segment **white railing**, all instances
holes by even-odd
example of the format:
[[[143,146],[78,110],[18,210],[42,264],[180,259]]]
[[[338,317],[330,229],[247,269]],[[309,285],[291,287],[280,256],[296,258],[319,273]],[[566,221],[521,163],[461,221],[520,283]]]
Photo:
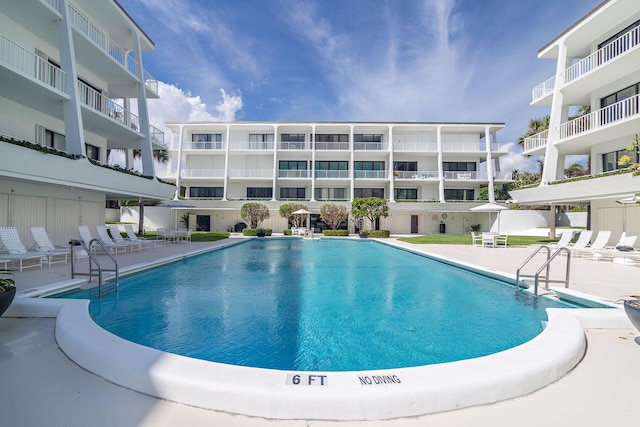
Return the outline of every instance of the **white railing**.
[[[318,178],[349,178],[349,171],[347,170],[316,170],[315,173],[315,177]]]
[[[164,134],[161,130],[156,127],[152,125],[150,125],[150,137],[153,142],[159,145],[166,147],[164,140]]]
[[[386,179],[388,176],[388,171],[380,170],[354,170],[354,177],[357,179]]]
[[[387,143],[383,142],[354,142],[354,150],[363,151],[382,151],[388,149]]]
[[[350,149],[349,144],[349,142],[315,142],[314,145],[316,150],[348,150]]]
[[[552,92],[554,88],[556,79],[554,76],[532,89],[532,102],[535,102],[540,99],[544,97]]]
[[[65,92],[65,86],[66,74],[59,68],[53,65],[16,43],[0,34],[0,61],[9,67],[21,73],[44,83],[62,92]]]
[[[140,128],[140,122],[138,116],[130,112],[123,107],[82,82],[78,81],[77,83],[79,92],[80,102],[92,109],[138,132]]]
[[[183,149],[188,150],[224,150],[225,148],[224,144],[220,141],[210,142],[198,142],[188,141],[183,143]]]
[[[59,12],[59,0],[40,0],[42,1],[50,6],[50,7]]]
[[[442,152],[481,152],[485,151],[484,144],[476,143],[442,143]],[[497,144],[492,144],[492,150],[497,149]]]
[[[617,38],[599,49],[587,57],[577,62],[568,68],[562,73],[563,81],[565,84],[575,80],[594,69],[603,65],[640,44],[640,26],[635,28]]]
[[[577,118],[568,122],[562,124],[559,129],[560,139],[563,139],[607,125],[632,117],[639,115],[640,94],[634,96]]]
[[[546,146],[548,142],[548,129],[539,133],[525,138],[524,143],[523,152],[527,152],[533,150]]]
[[[183,178],[221,178],[221,179],[225,178],[225,169],[198,169],[188,168],[190,169],[183,170],[181,174]]]
[[[430,179],[428,180],[438,179],[438,171],[394,171],[393,175],[397,179]]]
[[[478,172],[474,171],[444,171],[443,174],[445,179],[450,180],[476,180],[480,179]]]
[[[437,143],[415,142],[398,142],[393,142],[393,147],[394,151],[400,151],[423,152],[432,152],[437,153]]]
[[[497,180],[513,180],[513,173],[511,172],[494,172],[494,179]]]
[[[307,170],[295,170],[283,169],[279,169],[278,172],[278,177],[281,178],[311,178],[311,171]]]
[[[251,178],[272,179],[274,175],[274,171],[270,169],[266,170],[257,170],[237,169],[229,170],[229,178]]]
[[[230,142],[230,150],[274,150],[274,142]]]
[[[131,56],[131,52],[128,53],[117,43],[88,17],[73,4],[69,2],[69,8],[72,27],[82,34],[99,48],[111,57],[123,67],[137,79],[140,66],[136,60]],[[146,71],[144,70],[145,87],[146,86],[157,94],[158,86],[158,81]]]
[[[282,142],[282,141],[278,143],[278,149],[287,150],[307,150],[311,148],[311,144],[308,142],[301,142],[303,141],[298,142],[292,141],[294,142]]]

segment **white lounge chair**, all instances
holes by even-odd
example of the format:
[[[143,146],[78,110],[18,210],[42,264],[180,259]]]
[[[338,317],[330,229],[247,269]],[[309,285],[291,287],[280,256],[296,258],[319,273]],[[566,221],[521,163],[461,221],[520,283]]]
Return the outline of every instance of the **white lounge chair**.
[[[136,234],[133,228],[130,224],[126,224],[125,229],[127,236],[128,239],[133,242],[140,242],[140,243],[144,248],[145,244],[148,247],[152,245],[155,247],[157,243],[162,241],[155,239],[147,239],[139,238]]]
[[[607,230],[600,230],[597,235],[596,238],[590,246],[581,250],[576,251],[579,256],[588,258],[597,259],[601,257],[603,251],[606,249],[611,235],[611,231]]]
[[[126,254],[126,249],[131,247],[127,242],[121,241],[123,242],[118,242],[111,237],[108,232],[106,226],[96,226],[96,230],[98,234],[98,237],[105,247],[109,247],[114,250],[117,256],[118,249],[122,249]]]
[[[561,247],[565,247],[569,245],[572,239],[573,235],[573,231],[569,230],[567,231],[563,231],[562,233],[559,241],[555,243],[551,243],[549,246],[553,248],[557,249]]]
[[[124,244],[129,246],[131,253],[134,249],[141,250],[144,245],[139,241],[131,241],[133,240],[123,238],[117,225],[109,225],[108,230],[111,237],[116,244]]]
[[[25,268],[36,266],[40,266],[42,269],[43,259],[48,259],[47,253],[28,251],[22,243],[15,227],[0,227],[0,241],[3,247],[4,253],[0,253],[0,258],[2,263],[17,261],[19,262],[19,270],[20,272]],[[23,264],[27,260],[36,260],[38,264],[28,265]]]
[[[482,245],[482,235],[478,233],[472,231],[471,233],[472,243],[473,246],[477,246]]]
[[[80,240],[83,240],[88,247],[94,239],[90,231],[88,226],[82,225],[78,227],[80,238]],[[117,250],[116,245],[112,242],[110,237],[108,241],[104,241],[101,239],[99,239],[106,250],[111,250],[117,254]],[[91,246],[90,250],[95,253],[97,248],[99,248],[99,245],[95,246]]]
[[[40,226],[33,226],[30,230],[38,251],[44,253],[49,254],[49,265],[58,262],[62,262],[67,263],[68,256],[70,253],[70,246],[55,246],[50,240],[44,227]],[[53,261],[53,257],[63,258],[58,261]]]
[[[506,248],[508,243],[508,234],[500,234],[495,237],[495,246],[498,247],[502,246]]]
[[[579,251],[583,250],[588,247],[591,243],[590,241],[593,234],[593,230],[583,230],[580,234],[578,240],[574,243],[567,246],[570,250],[573,255],[578,255]]]

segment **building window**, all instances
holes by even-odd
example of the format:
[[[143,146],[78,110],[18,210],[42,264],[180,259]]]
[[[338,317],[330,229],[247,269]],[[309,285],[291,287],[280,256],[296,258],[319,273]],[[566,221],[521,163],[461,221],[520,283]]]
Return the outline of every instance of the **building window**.
[[[354,197],[359,198],[373,197],[384,198],[384,188],[355,188],[354,191]]]
[[[192,148],[197,149],[222,149],[222,134],[198,133],[194,133],[191,137],[192,144]]]
[[[349,134],[317,134],[314,136],[315,140],[314,145],[316,149],[321,150],[349,150]]]
[[[453,201],[462,200],[468,201],[471,200],[475,200],[474,195],[475,189],[445,189],[444,194],[445,200],[455,200]]]
[[[48,147],[54,148],[59,150],[64,151],[66,147],[66,143],[65,136],[50,130],[46,129],[44,131],[44,139],[45,137],[44,145]]]
[[[349,142],[349,135],[347,134],[316,134],[315,137],[315,142],[328,142],[332,143],[343,142]]]
[[[306,188],[302,187],[293,188],[287,187],[280,187],[280,199],[306,199]]]
[[[448,171],[476,171],[476,162],[443,162],[443,171],[447,172]]]
[[[397,200],[417,200],[417,189],[398,188],[394,188],[394,199]]]
[[[354,170],[371,171],[385,171],[385,161],[354,161]]]
[[[281,160],[279,163],[279,177],[286,178],[304,178],[308,177],[307,172],[307,161]]]
[[[348,178],[348,161],[315,161],[315,176],[318,178]]]
[[[623,119],[638,111],[638,99],[628,101],[633,104],[629,106],[628,102],[622,103],[618,105],[613,105],[615,104],[640,94],[640,83],[637,83],[600,99],[601,101],[601,107],[600,116],[601,124],[606,124],[615,121]]]
[[[223,198],[224,188],[222,187],[189,187],[189,198],[206,198],[221,199]]]
[[[273,194],[273,189],[270,187],[247,187],[247,199],[271,199]]]
[[[281,142],[305,142],[305,134],[281,134]]]
[[[249,134],[249,140],[251,147],[268,148],[270,143],[274,143],[274,134]]]
[[[631,164],[640,162],[640,157],[638,153],[626,151],[625,149],[617,151],[602,154],[603,172],[613,171],[619,169],[624,169],[629,167],[629,165],[619,165],[618,162],[622,156],[628,156],[632,158]]]
[[[346,195],[346,188],[328,188],[316,187],[314,192],[316,200],[347,200]]]
[[[382,146],[383,135],[379,134],[354,134],[354,150],[380,150]]]
[[[86,155],[89,159],[97,161],[99,161],[100,155],[100,148],[92,145],[90,144],[85,144],[86,150]]]
[[[418,170],[417,167],[417,162],[401,161],[394,161],[394,171],[407,171],[414,172]]]

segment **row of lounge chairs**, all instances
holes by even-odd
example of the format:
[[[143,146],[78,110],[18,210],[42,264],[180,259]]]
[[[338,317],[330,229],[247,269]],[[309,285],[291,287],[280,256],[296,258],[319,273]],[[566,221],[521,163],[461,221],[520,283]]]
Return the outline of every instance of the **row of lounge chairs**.
[[[570,250],[573,256],[596,260],[605,259],[614,259],[618,257],[622,257],[626,259],[636,259],[640,262],[640,252],[635,250],[634,247],[637,239],[637,235],[628,235],[623,232],[618,242],[614,245],[608,244],[613,232],[606,230],[599,231],[592,243],[591,240],[593,233],[591,230],[584,230],[580,234],[575,243],[571,243],[573,236],[573,231],[564,231],[559,241],[553,247],[558,248],[565,247]]]
[[[95,251],[101,248],[108,250],[116,255],[120,252],[131,252],[162,243],[164,240],[156,239],[143,239],[138,237],[135,233],[132,226],[128,224],[125,226],[126,238],[123,237],[118,226],[114,225],[107,226],[96,226],[98,237],[94,238],[90,231],[88,226],[81,225],[78,228],[80,239],[88,245],[95,240],[99,241],[101,245],[95,245],[91,246],[91,250]]]

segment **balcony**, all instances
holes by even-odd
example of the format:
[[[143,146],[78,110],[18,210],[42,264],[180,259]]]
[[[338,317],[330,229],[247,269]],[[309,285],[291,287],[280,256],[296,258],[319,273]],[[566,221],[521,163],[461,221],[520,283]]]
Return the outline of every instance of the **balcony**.
[[[230,169],[229,172],[229,178],[240,178],[263,179],[273,179],[274,175],[274,171],[270,169],[264,170],[259,170],[237,169]]]
[[[92,88],[81,82],[77,82],[78,86],[80,101],[81,103],[95,111],[118,122],[122,125],[131,129],[137,132],[140,128],[140,121],[137,115],[132,113],[112,100]]]
[[[408,179],[433,180],[437,180],[439,175],[438,171],[394,171],[394,176],[398,179]]]
[[[197,169],[189,168],[182,171],[181,176],[183,178],[193,178],[197,179],[201,178],[206,179],[225,179],[225,169]]]
[[[354,142],[354,150],[359,151],[386,151],[388,148],[388,144],[384,142]]]
[[[394,151],[399,152],[432,152],[437,155],[437,143],[415,142],[398,142],[393,142],[393,147]]]
[[[186,142],[183,142],[183,149],[186,150],[225,150],[226,148],[223,142],[219,141],[213,142],[195,142],[190,141]]]
[[[524,140],[523,155],[538,154],[543,154],[543,152],[546,147],[548,140],[548,129],[539,133],[525,138]]]
[[[607,72],[607,81],[613,81],[628,73],[628,66],[633,67],[637,62],[640,43],[640,27],[636,27],[596,51],[565,69],[560,75],[560,81],[564,86],[582,79],[595,71],[615,62],[620,64]],[[532,90],[532,105],[541,100],[553,91],[556,77],[552,77]],[[572,96],[576,96],[589,90],[592,86],[591,82],[585,81],[580,87],[565,94],[565,97],[569,96],[568,102],[573,102]],[[637,52],[633,55],[625,55],[633,51]],[[602,86],[602,81],[598,81],[599,86]]]
[[[339,178],[337,179],[349,178],[350,175],[348,170],[315,170],[315,178],[324,179]]]
[[[477,180],[481,179],[479,172],[473,171],[443,171],[444,179],[449,180],[468,181],[473,180]]]
[[[349,142],[316,142],[314,143],[316,151],[317,150],[350,150]]]
[[[357,179],[386,179],[388,176],[388,171],[380,170],[354,170],[354,177]]]
[[[283,150],[307,150],[311,149],[311,144],[312,143],[299,141],[293,142],[288,141],[286,142],[282,141],[278,143],[278,149]]]
[[[255,142],[243,141],[237,142],[230,142],[230,150],[235,151],[269,151],[274,149],[274,142]]]
[[[117,43],[105,32],[100,28],[88,17],[73,4],[69,2],[69,9],[71,24],[76,31],[81,34],[96,47],[110,57],[137,80],[140,67],[139,63],[132,57],[132,53],[128,52]],[[150,92],[150,97],[158,98],[158,82],[152,75],[143,69],[143,77],[145,86]]]
[[[582,134],[595,132],[600,129],[616,127],[624,123],[628,125],[619,129],[622,134],[627,133],[632,134],[634,127],[638,125],[637,121],[640,117],[639,111],[640,95],[639,94],[577,118],[568,122],[563,123],[559,129],[559,136],[560,140],[571,138]],[[613,139],[615,135],[611,134],[608,139]]]
[[[311,178],[312,174],[310,170],[297,170],[283,169],[279,169],[278,172],[278,177],[281,178]]]

